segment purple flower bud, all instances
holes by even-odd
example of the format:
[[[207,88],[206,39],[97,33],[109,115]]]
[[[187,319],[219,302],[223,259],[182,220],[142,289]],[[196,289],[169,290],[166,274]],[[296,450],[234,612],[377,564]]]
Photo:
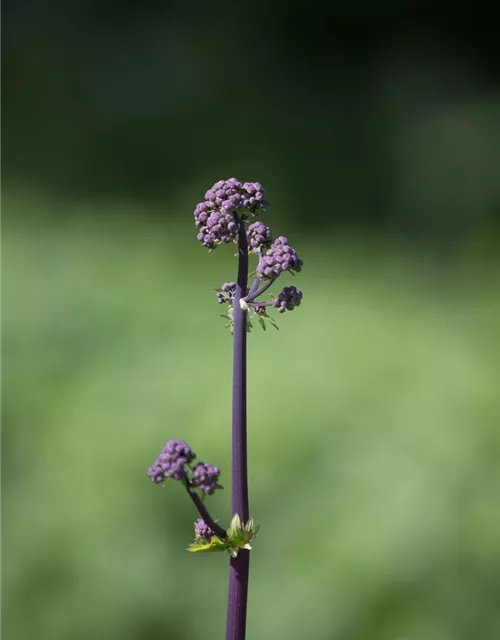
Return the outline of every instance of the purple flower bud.
[[[218,244],[230,242],[236,237],[237,227],[233,214],[223,209],[222,211],[212,210],[209,215],[207,211],[199,210],[199,204],[195,212],[195,225],[200,231],[197,237],[203,245],[211,249],[215,248]],[[231,205],[228,209],[232,209]],[[213,204],[214,208],[217,205]]]
[[[148,475],[154,484],[161,484],[167,477],[176,480],[181,480],[187,476],[186,465],[193,461],[196,457],[187,443],[181,440],[169,440],[164,447],[161,453],[153,465],[148,469]]]
[[[211,539],[215,534],[211,528],[205,523],[203,519],[199,518],[195,523],[195,534],[196,538],[202,541],[209,543]]]
[[[234,178],[217,181],[205,194],[205,200],[197,205],[194,214],[196,227],[201,231],[197,236],[204,246],[213,249],[223,243],[227,244],[235,239],[237,232],[236,215],[255,215],[257,211],[266,209],[269,204],[264,198],[266,192],[259,183],[242,183]],[[213,229],[215,224],[221,225]],[[217,216],[214,221],[213,214]]]
[[[249,250],[254,253],[258,253],[261,248],[265,250],[271,247],[272,239],[271,229],[261,222],[256,222],[248,226],[247,233],[249,246]]]
[[[162,469],[156,462],[153,466],[148,469],[148,475],[151,479],[154,484],[160,484],[164,481],[165,477],[164,471]]]
[[[300,306],[302,299],[303,295],[301,291],[292,286],[289,287],[285,287],[279,295],[277,299],[274,300],[273,305],[276,309],[277,307],[279,313],[283,313],[287,310],[292,311],[295,307]]]
[[[217,303],[221,304],[229,302],[230,303],[234,298],[235,293],[236,289],[236,282],[231,282],[229,283],[224,283],[217,292]]]
[[[292,271],[297,272],[301,271],[303,263],[289,243],[287,237],[279,236],[273,243],[264,256],[261,257],[257,269],[257,273],[261,279],[275,279],[284,271]]]
[[[197,488],[207,495],[213,494],[217,488],[219,488],[218,482],[220,474],[220,469],[211,465],[199,462],[194,469],[193,472],[192,486]]]

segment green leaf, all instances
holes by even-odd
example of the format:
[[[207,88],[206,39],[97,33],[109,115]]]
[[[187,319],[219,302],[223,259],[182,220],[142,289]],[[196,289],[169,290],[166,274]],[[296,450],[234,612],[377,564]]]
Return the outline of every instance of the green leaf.
[[[236,533],[242,529],[241,522],[241,520],[238,514],[234,514],[227,532],[229,537],[233,537]]]
[[[252,518],[250,518],[245,525],[244,528],[247,532],[250,531],[251,531],[256,527]]]
[[[190,552],[214,552],[227,551],[232,558],[237,557],[239,549],[251,550],[250,542],[256,537],[259,527],[255,525],[253,519],[250,518],[244,526],[238,514],[234,514],[228,529],[226,538],[221,539],[214,535],[209,543],[196,537],[187,550]]]
[[[206,552],[211,551],[211,546],[209,543],[203,544],[201,544],[197,542],[192,542],[187,549],[187,551],[192,552]]]
[[[279,328],[274,319],[270,315],[269,317],[269,321],[273,327],[277,330],[279,330]]]
[[[226,550],[226,546],[225,542],[216,536],[213,536],[209,543],[197,539],[189,545],[187,550],[190,552],[220,552]]]

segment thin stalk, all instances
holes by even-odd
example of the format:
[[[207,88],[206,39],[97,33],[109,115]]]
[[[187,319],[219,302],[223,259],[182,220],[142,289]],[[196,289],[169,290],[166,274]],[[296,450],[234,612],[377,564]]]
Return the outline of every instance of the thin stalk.
[[[237,283],[234,300],[233,368],[232,445],[232,513],[239,515],[242,523],[248,522],[249,516],[247,462],[246,383],[246,356],[247,312],[240,307],[240,299],[246,295],[248,275],[248,244],[244,223],[240,220],[238,236],[238,266]],[[237,558],[230,558],[230,566],[226,631],[226,640],[245,640],[249,568],[249,551],[240,549]]]
[[[274,282],[274,280],[271,280],[266,282],[263,286],[254,292],[248,294],[244,301],[248,303],[254,300],[264,293]]]
[[[200,516],[204,521],[212,530],[219,538],[224,539],[227,534],[226,530],[215,522],[208,511],[201,499],[197,493],[193,491],[191,491],[191,487],[189,481],[185,480],[186,489],[192,501]]]
[[[252,308],[265,307],[270,307],[274,306],[274,303],[272,302],[267,302],[263,303],[259,302],[252,302],[248,303],[248,306]]]
[[[249,299],[257,290],[260,283],[260,279],[256,277],[257,278],[254,278],[246,299]]]

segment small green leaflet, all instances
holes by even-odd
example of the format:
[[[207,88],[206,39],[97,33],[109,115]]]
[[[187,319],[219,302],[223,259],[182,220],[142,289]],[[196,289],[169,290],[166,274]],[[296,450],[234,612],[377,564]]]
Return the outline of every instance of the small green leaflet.
[[[204,541],[196,540],[190,544],[187,550],[190,552],[214,552],[225,551],[227,547],[226,546],[223,540],[222,540],[216,536],[213,536],[208,544]]]
[[[221,539],[217,536],[213,536],[209,543],[197,538],[191,543],[187,550],[190,552],[220,552],[227,551],[231,557],[236,557],[238,553],[239,549],[251,550],[250,542],[255,538],[259,530],[259,526],[255,525],[251,518],[245,525],[242,525],[238,514],[235,514],[227,531],[227,535],[225,539]]]

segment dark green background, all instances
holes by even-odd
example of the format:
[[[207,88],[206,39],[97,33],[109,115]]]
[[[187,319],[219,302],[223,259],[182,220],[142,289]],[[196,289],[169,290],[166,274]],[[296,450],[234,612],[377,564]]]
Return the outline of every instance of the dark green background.
[[[226,490],[210,500],[215,516],[229,522],[231,343],[212,289],[235,277],[234,251],[226,246],[208,255],[196,240],[191,211],[213,181],[231,176],[264,183],[272,205],[264,217],[276,235],[287,235],[305,262],[302,274],[282,281],[304,290],[304,305],[279,317],[280,332],[255,330],[249,338],[249,449],[251,512],[262,529],[252,552],[248,639],[423,640],[494,640],[500,636],[500,485],[499,242],[500,80],[496,25],[477,3],[444,13],[393,3],[254,2],[250,5],[191,2],[4,2],[3,67],[3,241],[4,245],[3,400],[3,632],[8,640],[222,638],[225,618],[227,560],[222,556],[194,557],[183,551],[192,538],[193,507],[173,482],[164,489],[151,485],[144,473],[168,438],[185,438],[202,458],[221,467]]]

